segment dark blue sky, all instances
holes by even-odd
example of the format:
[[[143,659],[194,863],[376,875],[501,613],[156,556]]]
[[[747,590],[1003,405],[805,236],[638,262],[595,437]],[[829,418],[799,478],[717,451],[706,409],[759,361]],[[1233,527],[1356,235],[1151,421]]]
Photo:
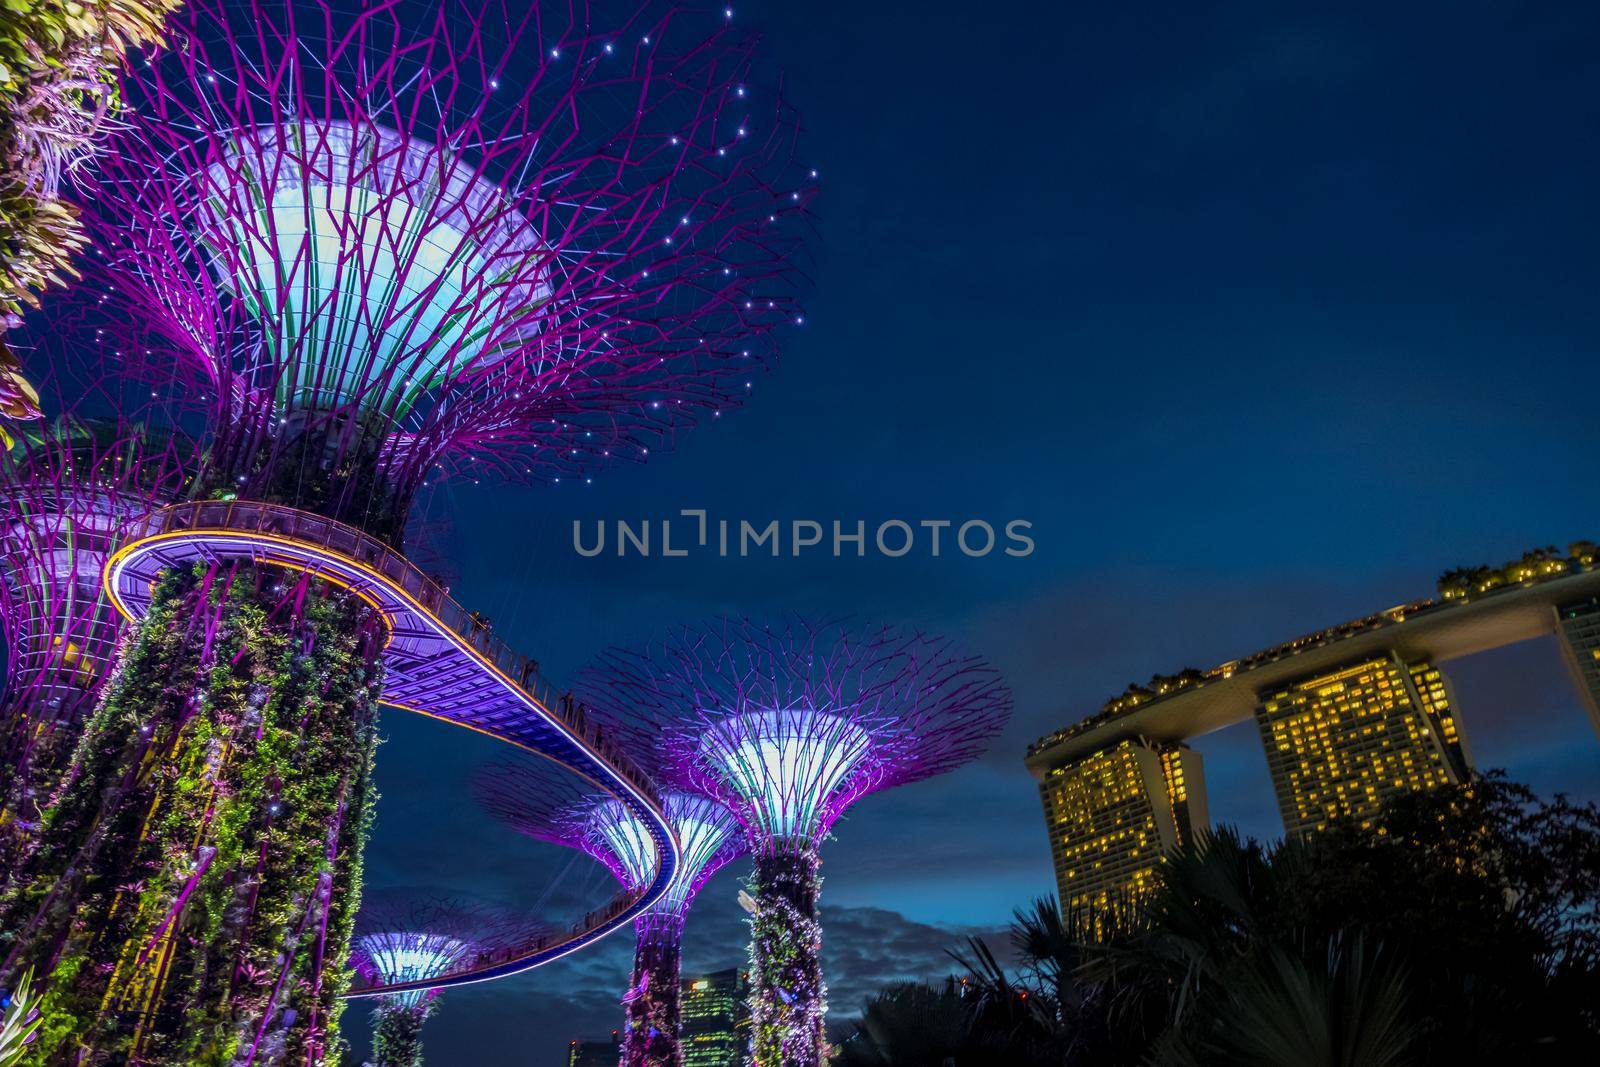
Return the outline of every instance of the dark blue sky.
[[[889,977],[946,971],[942,949],[1052,887],[1038,799],[1020,763],[1024,745],[1155,671],[1209,665],[1327,624],[1430,593],[1436,573],[1456,563],[1498,562],[1534,545],[1600,536],[1596,416],[1600,67],[1591,62],[1600,13],[1588,4],[1000,4],[738,2],[737,17],[761,26],[808,128],[803,147],[824,182],[814,300],[777,373],[757,382],[749,403],[647,465],[544,491],[456,487],[428,502],[461,598],[560,679],[605,645],[645,638],[666,622],[722,612],[813,611],[916,624],[957,635],[995,660],[1016,691],[1016,720],[988,759],[951,777],[863,800],[824,850],[828,965],[838,1013]],[[380,758],[381,814],[371,854],[370,884],[558,907],[609,889],[595,873],[477,821],[465,775],[493,746],[394,714]],[[571,520],[666,518],[693,506],[735,520],[1031,519],[1038,550],[1028,558],[578,559],[571,547]],[[1569,689],[1554,644],[1545,640],[1451,666],[1477,760],[1548,791],[1600,799],[1600,745]],[[620,934],[611,945],[516,980],[449,993],[429,1032],[430,1062],[559,1064],[566,1038],[614,1026],[630,950]],[[1264,837],[1281,832],[1257,738],[1249,724],[1202,739],[1213,815]],[[735,869],[711,882],[689,927],[689,967],[732,966],[744,955]]]

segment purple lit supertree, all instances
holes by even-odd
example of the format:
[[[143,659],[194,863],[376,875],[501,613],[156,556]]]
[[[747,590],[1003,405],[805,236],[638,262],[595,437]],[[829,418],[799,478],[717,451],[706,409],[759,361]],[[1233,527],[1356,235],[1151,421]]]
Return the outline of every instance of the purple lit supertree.
[[[793,117],[752,85],[753,40],[719,16],[634,10],[609,24],[580,4],[465,0],[377,0],[357,6],[314,0],[189,0],[169,26],[169,46],[123,85],[126,112],[85,192],[85,222],[97,248],[85,273],[124,315],[162,338],[158,358],[130,352],[130,375],[174,359],[202,375],[209,412],[202,494],[267,502],[336,519],[396,545],[416,491],[440,475],[549,481],[610,459],[641,459],[675,429],[736,403],[771,350],[774,328],[798,318],[793,296],[810,182],[790,164]],[[316,1063],[337,1055],[336,1010],[360,882],[386,621],[367,601],[302,569],[247,558],[174,567],[154,589],[25,868],[0,898],[0,983],[31,965],[52,978],[53,1033],[98,1057],[184,1064],[222,1048],[239,1064]]]
[[[118,377],[103,374],[103,364],[119,355],[118,343],[76,312],[51,319],[50,327],[31,338],[27,354],[39,357],[40,402],[49,416],[22,429],[0,455],[0,613],[5,635],[5,688],[0,703],[0,888],[10,879],[40,823],[42,808],[67,768],[81,730],[114,665],[123,621],[103,594],[100,572],[108,556],[129,539],[140,535],[150,514],[182,497],[192,488],[200,462],[194,440],[181,429],[184,404],[152,400],[144,388],[131,390]]]
[[[683,850],[679,873],[666,894],[635,921],[636,942],[631,984],[623,999],[626,1016],[621,1058],[621,1067],[682,1067],[682,1053],[679,1041],[681,949],[684,921],[696,895],[713,874],[747,850],[747,841],[734,811],[716,799],[687,791],[664,790],[663,805]],[[581,850],[604,865],[626,889],[637,889],[648,883],[653,869],[653,847],[639,820],[611,796],[588,789],[574,776],[550,762],[524,759],[493,764],[481,771],[473,784],[483,807],[526,836]]]
[[[435,978],[500,950],[522,943],[542,929],[542,925],[490,907],[442,899],[405,903],[393,901],[365,902],[358,916],[352,954],[352,964],[370,983],[387,985]],[[421,1029],[436,1009],[439,990],[426,988],[375,999],[372,1067],[422,1067]]]
[[[82,724],[104,684],[115,659],[121,620],[102,593],[101,571],[107,557],[157,509],[181,498],[193,480],[196,458],[192,447],[183,437],[119,418],[64,415],[23,432],[0,460],[0,599],[7,637],[5,698],[0,704],[0,869],[13,870],[15,836],[37,826],[41,804],[64,772]]]
[[[415,490],[435,472],[554,479],[595,459],[642,459],[671,427],[736,403],[772,346],[773,328],[800,318],[791,294],[811,182],[790,163],[793,118],[749,83],[754,38],[676,12],[636,11],[602,29],[583,5],[376,2],[352,16],[327,3],[196,0],[176,18],[184,39],[126,89],[132,115],[92,185],[89,222],[103,276],[209,375],[215,407],[216,478],[244,498],[288,500],[391,538]]]
[[[739,619],[722,619],[700,627],[683,627],[643,650],[611,650],[582,673],[582,691],[587,704],[659,751],[672,776],[739,813],[754,853],[751,964],[752,1046],[756,1067],[818,1067],[823,1061],[826,996],[820,968],[819,845],[843,811],[865,794],[949,771],[977,756],[1009,716],[1010,695],[996,671],[981,659],[959,653],[945,640],[888,628],[862,628],[797,619],[774,627]]]

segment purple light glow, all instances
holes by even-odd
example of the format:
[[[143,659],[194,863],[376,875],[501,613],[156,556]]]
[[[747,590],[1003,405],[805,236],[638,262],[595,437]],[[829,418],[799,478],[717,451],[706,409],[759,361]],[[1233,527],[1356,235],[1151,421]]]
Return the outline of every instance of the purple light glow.
[[[468,962],[478,951],[474,945],[441,935],[416,932],[396,932],[358,937],[354,944],[354,950],[366,959],[379,981],[388,984],[426,980],[440,977],[459,965]],[[435,990],[413,990],[393,996],[394,1000],[403,1005],[414,1005]]]
[[[846,715],[793,706],[779,710],[748,709],[715,721],[700,738],[697,755],[737,794],[755,825],[770,839],[817,838],[824,832],[828,801],[871,754],[872,739],[869,733]]]
[[[11,451],[0,457],[0,600],[8,642],[6,698],[0,716],[0,746],[11,768],[22,755],[21,720],[67,724],[94,700],[114,661],[121,620],[102,595],[101,570],[108,555],[157,509],[183,493],[192,476],[192,452],[179,437],[154,435],[139,425],[117,419],[83,419],[68,416],[22,435]]]
[[[748,81],[754,38],[686,12],[646,10],[600,32],[585,9],[491,1],[338,5],[325,2],[190,0],[174,19],[171,47],[128,77],[126,120],[86,190],[101,280],[207,378],[219,463],[252,472],[248,457],[284,449],[285,432],[316,426],[379,441],[383,476],[403,498],[438,471],[552,479],[614,456],[643,457],[674,429],[735,402],[747,352],[769,356],[776,328],[796,318],[794,287],[812,181],[789,159],[796,121],[779,100],[734,90]],[[616,40],[641,42],[619,55]]]
[[[527,942],[546,930],[543,925],[490,907],[466,904],[452,900],[400,901],[385,899],[364,902],[357,920],[358,933],[352,944],[352,964],[370,984],[383,986],[426,981],[468,968],[495,952]],[[419,988],[385,996],[384,1001],[402,1006],[414,1006],[438,994],[438,988]]]
[[[636,890],[645,885],[655,870],[654,850],[641,822],[613,799],[591,791],[547,762],[516,761],[491,764],[475,780],[475,790],[484,808],[526,836],[580,850],[604,865],[627,890]],[[667,819],[679,841],[682,857],[672,885],[647,914],[683,917],[699,890],[712,875],[745,850],[745,839],[736,816],[725,806],[704,796],[668,789],[662,793]]]
[[[855,630],[837,623],[812,624],[800,619],[780,628],[727,618],[699,628],[683,627],[643,651],[614,649],[585,671],[580,682],[587,705],[630,737],[633,748],[649,743],[660,749],[667,774],[736,809],[759,849],[788,845],[813,847],[851,804],[869,792],[943,773],[973,758],[999,730],[1009,714],[1010,696],[995,670],[978,658],[960,655],[947,640],[885,628]]]

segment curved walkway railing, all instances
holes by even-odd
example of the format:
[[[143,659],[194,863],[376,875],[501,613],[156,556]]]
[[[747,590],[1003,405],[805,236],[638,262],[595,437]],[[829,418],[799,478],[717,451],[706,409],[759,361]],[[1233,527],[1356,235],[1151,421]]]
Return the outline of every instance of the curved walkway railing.
[[[512,652],[481,619],[451,599],[446,588],[382,542],[347,525],[289,507],[246,501],[201,501],[160,510],[106,561],[103,585],[121,614],[135,620],[146,611],[159,573],[185,564],[245,560],[306,571],[352,589],[382,611],[390,629],[381,702],[465,727],[562,763],[628,805],[648,828],[657,848],[657,875],[642,892],[622,893],[565,932],[553,933],[476,960],[461,972],[420,981],[353,989],[351,997],[368,997],[482,981],[524,971],[562,957],[625,925],[667,890],[679,864],[678,845],[666,819],[657,788],[568,694],[560,694],[541,676],[537,662]]]

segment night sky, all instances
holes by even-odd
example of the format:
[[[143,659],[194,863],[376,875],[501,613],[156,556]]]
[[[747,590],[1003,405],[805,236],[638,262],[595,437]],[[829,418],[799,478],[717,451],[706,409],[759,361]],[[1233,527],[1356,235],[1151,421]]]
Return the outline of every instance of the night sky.
[[[985,761],[952,776],[863,800],[824,847],[826,958],[837,1018],[888,979],[947,973],[945,950],[1053,888],[1038,797],[1021,763],[1024,746],[1154,672],[1209,666],[1314,629],[1431,593],[1436,574],[1455,564],[1505,561],[1531,546],[1600,537],[1596,416],[1600,67],[1592,62],[1600,11],[1592,5],[1388,5],[745,2],[736,16],[761,28],[807,125],[804,154],[823,176],[814,296],[776,374],[757,380],[748,405],[680,441],[675,453],[580,484],[534,490],[457,486],[426,501],[431,554],[456,575],[455,594],[560,680],[607,644],[643,640],[671,621],[727,612],[848,614],[948,632],[994,660],[1016,692],[1015,720]],[[568,917],[613,888],[591,863],[484,823],[466,790],[470,770],[496,746],[439,724],[389,713],[368,879],[374,890],[446,893]],[[1033,556],[753,559],[578,558],[571,521],[663,519],[697,506],[729,520],[1031,520]],[[626,932],[592,951],[513,980],[449,992],[427,1035],[431,1063],[557,1065],[569,1040],[617,1026],[632,944]],[[1450,665],[1477,762],[1539,789],[1600,800],[1600,749],[1549,639]],[[1213,816],[1264,838],[1282,833],[1253,724],[1201,738]],[[737,864],[709,884],[688,927],[687,969],[732,967],[745,956]],[[364,1045],[365,1007],[346,1016]]]

